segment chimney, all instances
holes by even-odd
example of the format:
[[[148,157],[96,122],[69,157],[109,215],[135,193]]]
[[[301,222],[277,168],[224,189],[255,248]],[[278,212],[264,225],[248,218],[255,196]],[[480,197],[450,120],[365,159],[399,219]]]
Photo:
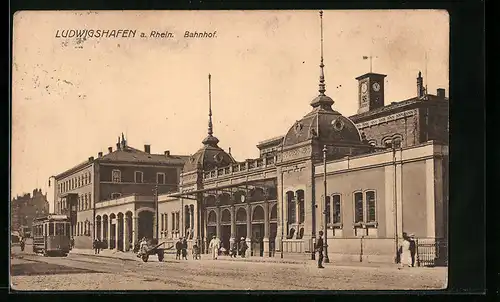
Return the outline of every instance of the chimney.
[[[147,144],[145,144],[144,147],[144,152],[148,153],[148,154],[152,153],[150,151],[150,148],[151,146]]]
[[[417,79],[417,95],[420,99],[421,98],[424,96],[424,92],[423,79],[421,75],[421,72],[419,71]]]
[[[229,147],[228,150],[229,155],[231,155],[231,147]]]
[[[168,151],[164,151],[164,155],[167,157],[171,156],[170,155],[170,151],[166,150]]]
[[[437,95],[439,98],[443,98],[444,100],[445,96],[445,89],[441,88],[438,88],[437,91]]]
[[[112,147],[108,147],[108,152],[111,153],[113,152]]]
[[[98,152],[98,156],[99,158],[103,156],[103,152]]]
[[[94,157],[92,156],[88,158],[89,162],[90,162],[94,160]]]
[[[120,143],[117,143],[116,145],[116,149],[119,150],[120,150]]]

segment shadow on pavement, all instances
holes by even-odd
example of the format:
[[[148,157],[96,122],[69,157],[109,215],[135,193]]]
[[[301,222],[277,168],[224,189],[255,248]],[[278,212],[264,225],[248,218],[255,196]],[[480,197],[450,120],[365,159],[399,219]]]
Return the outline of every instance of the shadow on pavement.
[[[11,276],[24,276],[47,275],[69,274],[94,273],[98,273],[100,272],[92,270],[84,269],[74,268],[66,266],[54,264],[45,263],[37,262],[30,262],[32,263],[12,264],[11,267]]]

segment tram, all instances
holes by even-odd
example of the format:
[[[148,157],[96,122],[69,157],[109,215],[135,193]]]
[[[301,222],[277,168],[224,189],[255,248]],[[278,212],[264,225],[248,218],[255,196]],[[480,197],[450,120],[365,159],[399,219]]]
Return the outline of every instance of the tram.
[[[59,255],[60,256],[67,256],[70,250],[71,227],[69,218],[65,215],[47,215],[47,216],[36,218],[33,221],[32,229],[33,247],[33,253],[41,253],[45,256]]]

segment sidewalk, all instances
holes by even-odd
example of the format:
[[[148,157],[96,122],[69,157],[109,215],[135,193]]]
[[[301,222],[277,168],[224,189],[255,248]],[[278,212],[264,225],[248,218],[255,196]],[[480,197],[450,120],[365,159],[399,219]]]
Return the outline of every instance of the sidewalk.
[[[315,264],[316,260],[311,260],[309,254],[286,255],[281,259],[279,252],[273,257],[258,257],[254,256],[249,258],[232,258],[228,256],[219,256],[217,261],[234,261],[256,263],[272,263],[295,264]],[[124,252],[113,250],[102,250],[99,254],[95,254],[94,250],[86,249],[78,249],[74,248],[70,253],[71,254],[83,255],[101,257],[119,259],[127,261],[142,261],[132,252]],[[398,265],[390,263],[359,262],[351,261],[331,261],[330,265],[340,267],[361,267],[384,268],[397,268]],[[165,261],[177,261],[182,262],[182,260],[175,260],[174,255],[175,253],[170,252],[165,255]],[[200,261],[213,261],[210,254],[202,254]],[[189,256],[188,261],[195,261]],[[155,256],[152,257],[156,260]]]

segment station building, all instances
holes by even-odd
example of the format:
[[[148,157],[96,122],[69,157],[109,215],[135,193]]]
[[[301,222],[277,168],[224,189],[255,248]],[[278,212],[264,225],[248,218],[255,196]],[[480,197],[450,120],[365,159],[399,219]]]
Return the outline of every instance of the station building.
[[[232,241],[246,240],[250,248],[247,256],[273,257],[277,254],[312,256],[314,243],[320,230],[327,230],[329,256],[334,259],[393,262],[399,242],[404,233],[413,233],[420,241],[431,247],[431,258],[446,258],[448,193],[448,100],[440,88],[435,96],[426,92],[420,72],[417,77],[417,95],[405,100],[384,105],[384,74],[369,73],[359,77],[358,113],[348,118],[333,109],[333,100],[325,94],[324,80],[321,76],[318,96],[312,100],[310,112],[293,124],[285,135],[258,143],[260,158],[237,162],[230,154],[219,147],[218,140],[213,134],[210,115],[208,136],[204,139],[202,148],[188,159],[180,176],[179,193],[159,195],[159,236],[171,246],[178,237],[187,238],[190,245],[197,240],[205,249],[213,235],[218,236],[226,249]]]
[[[399,242],[405,233],[413,233],[419,240],[432,248],[429,253],[432,260],[446,258],[446,249],[440,249],[447,243],[448,199],[448,100],[442,88],[434,95],[427,92],[420,72],[417,77],[416,94],[407,99],[386,104],[384,94],[384,74],[368,73],[358,77],[358,113],[348,118],[335,110],[333,99],[326,95],[323,66],[321,62],[319,93],[310,103],[311,109],[281,136],[260,142],[257,146],[260,152],[259,158],[236,161],[229,152],[222,149],[213,131],[210,108],[208,133],[200,149],[190,156],[151,155],[125,145],[109,155],[93,159],[57,176],[58,198],[63,198],[59,207],[65,208],[65,193],[81,193],[72,181],[79,171],[90,174],[85,183],[95,181],[87,190],[100,199],[94,200],[92,213],[88,207],[76,216],[78,221],[93,221],[92,237],[105,241],[109,248],[126,251],[143,237],[157,237],[169,247],[180,238],[187,238],[189,247],[197,241],[205,254],[211,237],[218,236],[225,248],[243,238],[250,247],[247,257],[270,257],[283,256],[313,257],[315,241],[320,230],[326,230],[329,259],[393,262]],[[132,180],[139,166],[152,171],[152,180],[145,185]],[[157,174],[164,169],[171,172],[163,190],[151,191],[159,183]],[[130,169],[128,181],[115,181],[115,169]]]

